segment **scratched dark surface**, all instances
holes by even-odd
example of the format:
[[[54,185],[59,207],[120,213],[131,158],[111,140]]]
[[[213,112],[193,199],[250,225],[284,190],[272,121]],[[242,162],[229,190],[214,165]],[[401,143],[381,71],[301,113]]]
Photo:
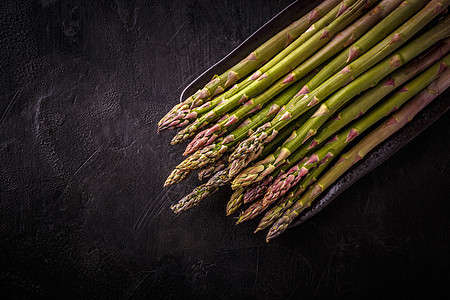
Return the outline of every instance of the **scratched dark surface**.
[[[350,187],[323,211],[301,226],[290,230],[269,244],[264,243],[264,236],[252,234],[256,222],[235,226],[233,218],[224,217],[224,207],[231,193],[224,189],[182,216],[174,216],[168,207],[199,183],[192,178],[174,187],[163,189],[161,184],[179,160],[183,146],[169,147],[170,133],[156,134],[156,122],[177,100],[185,85],[226,54],[291,1],[214,1],[210,0],[166,1],[29,1],[5,0],[0,3],[1,24],[0,181],[0,293],[9,298],[173,298],[265,299],[308,298],[356,298],[393,295],[403,298],[439,295],[450,281],[450,231],[449,176],[450,121],[447,113],[383,164]]]

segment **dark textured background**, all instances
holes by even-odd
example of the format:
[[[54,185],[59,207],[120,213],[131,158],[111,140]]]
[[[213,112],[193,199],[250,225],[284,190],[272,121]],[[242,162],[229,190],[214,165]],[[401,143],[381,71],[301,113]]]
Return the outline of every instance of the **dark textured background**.
[[[234,220],[224,216],[224,208],[231,191],[223,190],[182,216],[174,216],[168,207],[199,183],[192,178],[174,187],[163,189],[161,184],[179,160],[183,146],[169,147],[170,133],[156,134],[156,122],[177,100],[184,87],[205,69],[226,54],[291,1],[222,1],[202,0],[174,1],[69,1],[47,0],[34,1],[2,0],[0,4],[0,58],[1,62],[0,147],[0,294],[14,298],[57,297],[72,298],[260,298],[336,298],[396,295],[404,298],[437,295],[449,281],[450,226],[449,181],[449,113],[445,115],[387,161],[339,196],[329,207],[301,226],[290,230],[269,244],[264,243],[264,235],[251,234],[257,222],[234,226]]]

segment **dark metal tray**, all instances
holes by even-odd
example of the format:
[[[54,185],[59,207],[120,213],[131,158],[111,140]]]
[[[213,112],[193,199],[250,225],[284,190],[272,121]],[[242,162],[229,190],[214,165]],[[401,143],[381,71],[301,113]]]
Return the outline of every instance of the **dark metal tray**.
[[[298,226],[313,216],[334,200],[337,196],[354,183],[386,160],[397,151],[428,127],[450,108],[450,102],[449,91],[446,91],[421,112],[409,123],[387,140],[378,146],[373,150],[360,162],[348,171],[324,193],[324,195],[315,201],[308,210],[305,210],[290,227]],[[272,36],[309,11],[321,1],[312,1],[308,4],[301,1],[295,1],[284,9],[256,31],[237,47],[227,55],[196,78],[184,89],[180,97],[180,101],[184,100],[201,88],[216,74],[221,74],[244,58],[250,52],[261,44],[266,41],[268,36]]]

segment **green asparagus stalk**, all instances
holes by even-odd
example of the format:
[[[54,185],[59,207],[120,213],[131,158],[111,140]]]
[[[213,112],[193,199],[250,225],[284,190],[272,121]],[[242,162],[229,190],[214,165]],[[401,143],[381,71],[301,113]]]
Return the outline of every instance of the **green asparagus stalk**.
[[[316,168],[300,181],[289,195],[292,195],[292,198],[299,197],[306,188],[313,183],[320,174],[327,166],[331,161],[331,159],[325,163],[321,165]],[[241,214],[237,222],[237,224],[247,221],[254,218],[262,212],[268,208],[271,203],[265,202],[264,199],[260,199],[260,200],[251,205],[250,207]],[[281,207],[277,209],[276,206],[271,215],[273,218],[277,211],[279,214],[282,210]],[[289,204],[285,202],[284,207],[285,207]],[[289,202],[289,197],[285,199]]]
[[[236,225],[237,225],[248,220],[252,219],[258,215],[268,207],[263,207],[262,199],[251,204],[245,211],[241,211],[237,221],[236,220]]]
[[[232,96],[241,90],[246,86],[250,84],[251,82],[247,80],[234,85],[225,92],[221,94],[214,97],[214,98],[200,106],[190,109],[187,107],[179,110],[175,113],[166,116],[165,119],[158,124],[158,131],[162,131],[168,129],[173,129],[183,127],[187,125],[193,121],[197,116],[210,110],[226,99]]]
[[[243,200],[244,204],[251,202],[263,196],[273,180],[275,178],[279,175],[285,173],[304,156],[296,151],[286,160],[285,164],[278,169],[273,172],[264,174],[264,180],[259,182],[255,182],[255,184],[247,187],[245,191]],[[311,113],[307,113],[301,116],[297,121],[290,125],[286,128],[273,140],[263,150],[261,156],[264,157],[268,155],[279,145],[295,130],[303,124],[312,114]]]
[[[227,184],[233,179],[228,176],[228,168],[217,172],[214,176],[209,179],[207,183],[201,185],[196,188],[189,194],[180,200],[177,204],[172,207],[172,210],[176,213],[187,210],[199,204],[205,198],[218,190],[218,188]]]
[[[298,163],[297,156],[287,160],[283,166],[269,174],[266,174],[263,181],[258,181],[251,185],[247,186],[244,195],[244,200],[243,198],[244,203],[249,203],[254,201],[264,196],[264,195],[274,179],[288,171],[291,167]]]
[[[220,171],[221,171],[227,167],[228,163],[227,161],[228,155],[224,155],[221,159],[217,161],[213,164],[203,169],[198,172],[198,179],[201,181],[207,179],[211,177],[216,173]]]
[[[252,185],[244,187],[245,191],[243,199],[244,204],[253,202],[258,199],[262,197],[265,193],[268,187],[275,177],[276,179],[277,175],[283,171],[279,170],[278,174],[273,174],[266,176],[265,180],[264,181],[258,182]]]
[[[355,164],[365,157],[370,151],[400,129],[406,124],[413,119],[415,115],[425,107],[441,93],[450,86],[450,70],[446,70],[442,75],[421,92],[412,99],[399,111],[395,113],[383,124],[377,128],[346,153],[342,155],[335,165],[315,184],[308,189],[307,193],[297,200],[293,206],[285,212],[281,218],[276,221],[269,231],[266,238],[268,242],[283,233],[288,226],[302,211],[310,206],[312,202],[316,199],[332,184],[349,169]]]
[[[353,118],[357,117],[363,107],[367,110],[369,108],[395,88],[395,81],[392,85],[392,78],[404,82],[418,72],[422,68],[415,65],[395,73],[388,79],[355,100],[355,104],[346,110],[344,122],[329,121],[328,124],[334,124],[330,127],[326,127],[325,132],[319,140],[314,140],[310,143],[306,143],[318,130],[319,127],[343,105],[350,100],[357,94],[366,88],[377,84],[379,80],[401,66],[424,48],[433,43],[435,38],[444,37],[450,35],[450,17],[447,21],[442,23],[404,47],[394,55],[385,59],[333,95],[320,106],[315,113],[304,125],[294,132],[287,142],[269,157],[242,172],[236,179],[233,185],[238,186],[241,181],[245,186],[255,181],[263,179],[254,171],[264,172],[267,168],[272,170],[283,164],[285,158],[278,158],[282,155],[294,151],[300,147],[301,151],[305,154],[320,142],[322,142],[324,137],[329,136],[341,128]],[[448,39],[440,45],[432,56],[431,54],[425,59],[419,60],[420,66],[427,65],[427,60],[431,62],[438,57],[447,52],[450,45]],[[394,59],[396,64],[391,64]],[[437,31],[437,35],[432,33]]]
[[[245,188],[243,199],[244,204],[252,202],[262,197],[263,197],[271,183],[276,177],[290,169],[296,162],[296,161],[287,160],[286,164],[271,174],[269,174],[265,177],[263,181],[257,182],[253,185],[247,186]]]
[[[164,186],[172,185],[186,178],[193,170],[202,168],[206,167],[220,159],[223,154],[225,154],[228,148],[222,145],[223,139],[217,143],[207,146],[197,151],[182,162],[173,170],[166,180]],[[187,174],[182,179],[180,174]]]
[[[329,41],[335,35],[341,30],[352,23],[363,11],[366,0],[357,0],[357,2],[345,11],[330,24],[318,32],[265,73],[243,90],[226,100],[179,132],[177,134],[172,141],[173,145],[181,142],[194,135],[197,130],[216,120],[226,113],[233,109],[241,103],[257,95],[273,84],[277,80],[308,58]],[[283,80],[285,88],[301,77],[296,77],[290,74]]]
[[[403,44],[422,28],[435,18],[447,5],[450,0],[435,1],[433,0],[423,9],[407,22],[369,51],[348,65],[337,74],[330,78],[313,91],[296,99],[290,101],[265,128],[261,127],[248,139],[240,143],[236,149],[230,156],[229,160],[231,164],[230,172],[230,176],[236,175],[250,162],[257,158],[265,144],[274,138],[280,130],[304,112],[315,106],[324,100],[331,94],[342,86],[349,83],[388,55]],[[449,29],[447,28],[448,17],[445,22],[441,22],[429,32],[432,41],[436,38],[444,38],[447,37],[439,32],[433,34],[439,29],[445,31]],[[277,155],[277,160],[282,160],[290,155],[291,151],[285,151]],[[402,62],[395,56],[390,64],[393,66]],[[317,111],[318,116],[325,112],[321,111],[319,107]],[[429,41],[426,36],[421,35],[423,41]],[[418,49],[422,49],[425,45],[417,45]]]
[[[273,207],[266,213],[259,223],[255,233],[266,228],[275,222],[278,218],[282,216],[284,212],[294,204],[302,195],[305,190],[311,185],[316,182],[318,178],[326,167],[331,161],[331,160],[326,163],[314,169],[304,178],[284,197]]]
[[[196,188],[189,194],[183,198],[176,204],[171,206],[174,213],[179,213],[187,210],[199,204],[201,200],[202,200],[213,193],[218,190],[219,186],[224,185],[230,181],[230,179],[228,176],[226,168],[225,170],[220,171],[213,176],[207,183],[201,185]]]
[[[326,80],[346,66],[350,62],[369,50],[378,42],[391,32],[393,28],[396,28],[400,26],[422,7],[427,3],[427,1],[421,0],[408,0],[405,1],[367,34],[351,45],[328,64],[310,81],[306,84],[300,92],[300,94],[305,94],[315,89]]]
[[[234,213],[243,203],[243,192],[246,190],[243,188],[235,191],[234,192],[231,197],[227,204],[226,209],[226,215],[228,216]]]
[[[190,123],[189,120],[194,120],[199,116],[208,112],[214,108],[219,104],[235,94],[243,90],[267,71],[274,66],[311,37],[317,32],[329,24],[347,9],[351,5],[357,0],[345,0],[339,5],[334,8],[317,22],[311,25],[311,27],[274,57],[266,63],[253,74],[243,81],[234,86],[226,92],[205,103],[201,106],[193,109],[187,109],[179,111],[177,114],[167,118],[166,121],[159,126],[159,131],[169,128],[181,127]]]
[[[176,167],[171,173],[164,183],[163,187],[165,187],[184,180],[187,179],[190,175],[192,171],[193,170],[189,170]]]
[[[213,128],[216,124],[212,126],[205,129],[197,134],[187,146],[182,156],[192,155],[191,154],[205,146],[209,145],[217,141],[217,139],[223,136],[227,132],[222,132],[215,134],[208,135],[210,131],[215,129]],[[236,122],[232,124],[228,127],[228,130],[233,131],[243,124],[243,127],[251,122],[251,118],[259,109],[257,108],[245,117],[248,117],[242,122]],[[222,117],[218,122],[219,123],[226,119],[228,116],[228,114]]]
[[[290,25],[249,54],[248,56],[239,63],[219,76],[215,76],[205,87],[186,99],[186,100],[172,108],[161,120],[158,125],[167,121],[171,116],[176,115],[179,111],[197,107],[203,104],[203,102],[215,94],[219,93],[236,82],[240,78],[242,78],[251,72],[257,69],[260,65],[269,60],[303,33],[315,22],[319,20],[336,6],[341,0],[325,0],[318,6],[309,13]]]
[[[278,147],[282,145],[285,140],[296,130],[302,126],[312,115],[313,112],[308,112],[303,115],[287,126],[283,132],[280,132],[280,134],[272,140],[262,152],[261,155],[263,156],[268,155],[278,148]]]
[[[419,92],[439,76],[442,71],[448,67],[448,62],[449,56],[446,60],[440,61],[419,75],[400,89],[394,95],[378,106],[366,116],[364,116],[352,125],[348,127],[331,140],[325,145],[310,156],[308,160],[298,164],[292,168],[285,174],[279,176],[268,190],[264,196],[264,203],[269,204],[279,197],[283,195],[312,168],[323,163],[339,154],[346,145],[357,136],[388,114],[399,107],[409,99]]]
[[[175,184],[182,181],[189,177],[192,171],[198,169],[207,168],[209,167],[221,159],[221,157],[227,153],[227,148],[212,149],[216,151],[211,151],[212,146],[216,147],[221,145],[224,139],[220,138],[217,143],[210,146],[205,147],[191,155],[177,166],[175,168],[169,175],[164,183],[164,187]],[[210,159],[199,159],[199,157],[206,157]],[[212,154],[211,153],[215,156],[207,156]],[[189,167],[192,165],[194,167]],[[234,148],[230,147],[232,149]]]
[[[249,100],[232,113],[233,118],[225,118],[213,126],[199,133],[188,145],[183,155],[187,155],[191,154],[198,149],[215,141],[218,137],[223,135],[227,132],[226,129],[238,123],[241,118],[249,114],[253,110],[263,105],[265,101],[272,99],[276,94],[276,90],[272,87],[255,98]],[[304,83],[308,82],[319,70],[315,70],[294,84],[277,96],[275,98],[256,118],[247,118],[245,125],[252,123],[255,121],[259,122],[261,125],[271,120],[282,106],[286,104],[298,91],[302,87]],[[215,134],[219,129],[222,132]],[[256,105],[252,105],[255,103],[259,103]]]

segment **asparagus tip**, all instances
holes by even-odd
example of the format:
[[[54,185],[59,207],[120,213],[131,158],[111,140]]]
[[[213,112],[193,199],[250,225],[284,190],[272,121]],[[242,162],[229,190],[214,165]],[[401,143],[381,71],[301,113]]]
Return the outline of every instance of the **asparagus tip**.
[[[185,179],[190,175],[191,171],[189,170],[185,170],[179,169],[178,167],[176,168],[175,168],[167,178],[163,186],[164,187],[177,183]]]
[[[266,237],[266,241],[267,243],[269,242],[281,234],[284,230],[283,231],[273,230],[275,231],[270,230]]]

